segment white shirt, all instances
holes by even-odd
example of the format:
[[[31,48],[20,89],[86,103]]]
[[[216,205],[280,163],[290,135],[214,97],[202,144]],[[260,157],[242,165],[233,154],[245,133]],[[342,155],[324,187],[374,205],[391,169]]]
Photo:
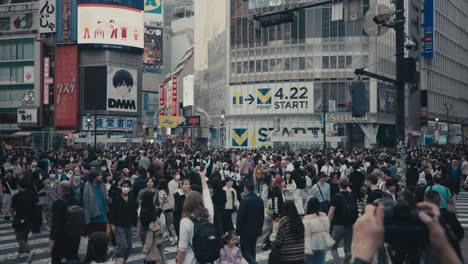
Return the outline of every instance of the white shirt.
[[[330,165],[323,165],[321,169],[321,172],[323,172],[329,176],[330,176],[330,173],[334,172],[334,170],[332,166]]]
[[[180,181],[177,181],[173,179],[174,180],[169,181],[168,186],[170,193],[173,194],[177,193],[178,190],[180,186]]]

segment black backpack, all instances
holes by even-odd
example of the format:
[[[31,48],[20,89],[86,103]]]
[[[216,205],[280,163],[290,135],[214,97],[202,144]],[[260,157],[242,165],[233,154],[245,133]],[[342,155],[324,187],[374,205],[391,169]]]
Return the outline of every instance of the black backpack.
[[[221,244],[221,240],[217,233],[215,225],[205,220],[201,220],[197,218],[193,217],[189,217],[194,224],[194,233],[192,241],[191,247],[194,253],[197,263],[203,264],[208,263],[213,263],[220,258],[220,252],[219,248]]]
[[[80,237],[84,230],[86,224],[85,220],[85,216],[83,208],[77,205],[71,205],[66,208],[66,218],[64,226],[64,230],[66,234],[70,237],[75,238]]]
[[[306,187],[306,177],[303,171],[299,169],[297,169],[296,171],[295,169],[296,179],[296,185],[298,189],[305,189]]]
[[[348,193],[347,199],[344,195],[340,193],[336,194],[340,196],[343,203],[342,217],[346,218],[349,217],[354,222],[357,220],[358,216],[358,207],[356,199],[355,199],[351,193]]]

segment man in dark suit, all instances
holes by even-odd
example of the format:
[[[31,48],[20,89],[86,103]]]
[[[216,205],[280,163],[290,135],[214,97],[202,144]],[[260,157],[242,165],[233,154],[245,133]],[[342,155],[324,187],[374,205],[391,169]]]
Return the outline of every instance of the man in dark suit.
[[[259,198],[255,192],[255,187],[254,183],[249,181],[245,185],[246,196],[241,200],[236,223],[237,230],[236,230],[241,240],[241,251],[244,258],[249,264],[256,264],[256,245],[258,236],[260,236],[262,232],[264,219],[264,204],[261,198]]]
[[[51,249],[52,262],[53,264],[60,263],[62,258],[66,258],[68,260],[78,260],[78,251],[80,239],[80,236],[75,237],[71,237],[66,233],[65,228],[67,213],[67,207],[72,206],[79,205],[79,202],[77,201],[72,193],[72,186],[70,181],[62,181],[59,186],[59,194],[62,196],[53,203],[52,222],[50,236],[49,248]]]

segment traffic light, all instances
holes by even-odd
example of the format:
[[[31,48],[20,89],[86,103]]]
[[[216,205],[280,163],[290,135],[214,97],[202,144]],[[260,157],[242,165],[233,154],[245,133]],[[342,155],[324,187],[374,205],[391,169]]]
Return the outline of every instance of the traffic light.
[[[355,117],[364,117],[366,113],[366,108],[365,101],[366,97],[365,93],[366,91],[364,82],[360,81],[356,81],[351,84],[352,101],[352,116]]]
[[[318,138],[318,132],[319,131],[315,130],[313,136],[315,137],[313,138]]]

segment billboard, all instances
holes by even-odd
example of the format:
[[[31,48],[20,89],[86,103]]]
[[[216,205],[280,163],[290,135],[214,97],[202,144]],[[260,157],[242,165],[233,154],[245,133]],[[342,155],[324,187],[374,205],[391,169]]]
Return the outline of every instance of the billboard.
[[[149,27],[145,27],[144,40],[144,51],[143,56],[144,64],[151,65],[162,65],[162,51],[163,47],[162,30],[161,28]]]
[[[183,107],[189,106],[193,106],[194,104],[194,75],[188,75],[183,78]]]
[[[231,115],[248,115],[271,114],[308,114],[313,113],[313,95],[314,87],[312,82],[291,82],[289,83],[270,83],[246,85],[238,85],[230,87],[229,101],[228,103]]]
[[[144,0],[145,21],[146,26],[147,25],[154,26],[161,26],[163,22],[163,15],[162,0]]]
[[[434,0],[425,0],[424,3],[424,53],[424,58],[427,59],[433,59],[434,47]]]
[[[33,108],[35,109],[17,109],[17,123],[22,124],[28,123],[32,124],[36,124],[38,121],[38,113],[37,109]]]
[[[110,111],[124,112],[135,113],[138,111],[137,95],[138,81],[138,77],[137,70],[133,69],[127,69],[116,67],[109,66],[107,70],[107,110]]]
[[[140,10],[143,10],[143,1],[131,0],[78,0],[79,5],[80,4],[102,4],[113,5],[117,6],[128,7]]]
[[[55,125],[59,127],[78,128],[79,123],[78,120],[78,89],[79,85],[78,82],[79,78],[78,71],[79,62],[78,55],[78,47],[75,45],[69,45],[67,46],[56,46],[55,49],[56,58],[55,71],[54,99],[55,109]]]
[[[26,83],[34,83],[34,66],[24,66],[23,69],[23,82]]]
[[[54,0],[40,0],[39,5],[39,13],[40,17],[39,22],[39,32],[42,33],[51,33],[56,32],[56,1]]]
[[[102,131],[104,130],[109,131],[125,131],[129,132],[133,131],[134,127],[137,122],[136,118],[131,117],[109,116],[97,116],[96,121],[97,126],[97,130]],[[94,118],[91,118],[91,122],[87,123],[87,116],[83,116],[81,120],[82,130],[94,131]]]
[[[77,26],[77,3],[76,5],[77,0],[62,0],[57,2],[57,43],[63,43],[76,42],[77,32],[76,34]]]
[[[144,28],[143,11],[134,8],[105,4],[78,4],[78,26],[77,34],[78,44],[92,44],[103,45],[103,47],[114,47],[118,48],[124,46],[139,48],[144,48]]]
[[[84,110],[106,110],[107,72],[107,66],[95,66],[91,67],[85,67],[83,70],[83,93],[82,97],[84,101]]]

